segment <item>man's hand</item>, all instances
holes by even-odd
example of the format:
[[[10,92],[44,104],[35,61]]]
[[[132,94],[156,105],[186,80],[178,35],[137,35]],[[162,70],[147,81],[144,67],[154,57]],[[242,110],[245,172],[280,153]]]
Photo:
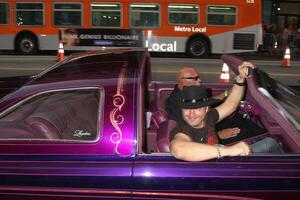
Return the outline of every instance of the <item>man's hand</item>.
[[[254,64],[253,64],[250,62],[244,61],[243,63],[239,65],[238,70],[239,70],[239,74],[236,78],[236,81],[240,83],[244,82],[244,79],[247,78],[248,74],[248,69],[250,68],[254,69],[255,68]]]
[[[231,156],[245,156],[250,154],[251,152],[250,146],[246,143],[244,142],[240,142],[231,146],[226,147],[228,151],[228,155]]]
[[[244,62],[239,65],[238,70],[239,68],[239,74],[236,78],[236,80],[237,84],[234,84],[231,90],[229,95],[224,102],[220,105],[216,107],[216,111],[217,110],[219,115],[219,119],[218,122],[225,118],[234,112],[238,106],[244,94],[245,88],[245,84],[243,84],[248,75],[248,69],[250,68],[254,69],[255,67],[252,63],[248,62]]]
[[[224,139],[226,139],[237,136],[240,132],[240,129],[236,127],[234,128],[229,128],[218,131],[218,134],[219,138]]]

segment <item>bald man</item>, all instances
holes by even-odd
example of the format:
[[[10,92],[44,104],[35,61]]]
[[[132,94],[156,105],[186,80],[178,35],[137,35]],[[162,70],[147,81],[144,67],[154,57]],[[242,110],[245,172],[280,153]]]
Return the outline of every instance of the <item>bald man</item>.
[[[255,124],[249,120],[245,119],[241,116],[237,115],[237,118],[233,119],[225,119],[224,121],[217,124],[217,133],[222,144],[228,144],[263,133],[265,131],[263,128],[259,127]],[[179,94],[180,90],[182,90],[184,86],[188,86],[201,85],[201,80],[199,74],[195,68],[189,67],[183,67],[177,74],[177,84],[165,103],[165,108],[169,115],[170,119],[174,120],[179,124],[184,124],[186,123],[182,116],[180,107],[178,106],[179,98]],[[219,94],[212,97],[214,99],[219,99],[220,102],[226,98],[225,91]]]

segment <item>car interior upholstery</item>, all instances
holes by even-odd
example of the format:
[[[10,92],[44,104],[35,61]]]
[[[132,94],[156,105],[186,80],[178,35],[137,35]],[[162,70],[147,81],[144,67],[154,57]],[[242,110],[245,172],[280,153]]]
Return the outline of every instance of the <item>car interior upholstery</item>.
[[[43,94],[38,98],[32,98],[20,105],[0,119],[0,124],[1,128],[5,127],[12,123],[16,124],[13,130],[3,131],[0,135],[1,139],[7,138],[12,139],[25,139],[29,138],[34,139],[48,139],[55,140],[59,139],[68,140],[94,140],[97,135],[98,114],[99,106],[99,92],[89,92],[82,90],[73,90],[76,92],[68,91],[61,95],[62,92],[56,92]]]
[[[168,115],[164,108],[165,104],[164,103],[174,88],[174,84],[168,83],[154,83],[150,89],[149,87],[149,98],[151,101],[148,109],[152,114],[150,127],[145,131],[145,141],[146,147],[144,148],[146,153],[169,152],[169,134],[172,129],[176,126],[176,122],[168,118]],[[251,119],[255,123],[266,128],[268,131],[260,135],[245,139],[244,141],[251,143],[263,138],[267,137],[271,137],[277,140],[283,147],[286,152],[291,151],[282,139],[281,135],[282,131],[278,129],[278,124],[272,122],[269,116],[264,115],[261,108],[258,105],[251,103],[254,102],[252,96],[246,95],[245,100],[241,102],[238,112],[242,113]],[[230,86],[221,85],[215,86],[212,84],[204,84],[211,90],[207,92],[212,95],[222,92]]]

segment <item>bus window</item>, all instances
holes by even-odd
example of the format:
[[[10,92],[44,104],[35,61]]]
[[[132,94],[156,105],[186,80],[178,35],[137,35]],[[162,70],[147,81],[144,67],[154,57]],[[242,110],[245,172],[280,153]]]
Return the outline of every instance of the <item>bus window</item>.
[[[0,24],[8,24],[9,18],[9,4],[7,3],[0,3]]]
[[[131,4],[130,7],[130,22],[131,27],[146,28],[152,28],[159,27],[160,25],[160,9],[159,5],[151,4]]]
[[[117,3],[93,3],[91,4],[92,14],[92,26],[107,27],[121,27],[121,5]]]
[[[207,13],[207,24],[210,25],[227,25],[232,26],[236,24],[236,9],[235,7],[223,6],[208,6]]]
[[[169,24],[198,24],[199,14],[198,9],[199,11],[199,7],[198,5],[186,4],[170,4],[168,7],[168,20]]]
[[[81,26],[82,24],[82,7],[80,3],[54,3],[54,11],[53,15],[54,25],[57,26]]]
[[[17,26],[36,25],[43,25],[44,23],[44,11],[43,7],[44,7],[42,3],[16,3],[16,24]]]

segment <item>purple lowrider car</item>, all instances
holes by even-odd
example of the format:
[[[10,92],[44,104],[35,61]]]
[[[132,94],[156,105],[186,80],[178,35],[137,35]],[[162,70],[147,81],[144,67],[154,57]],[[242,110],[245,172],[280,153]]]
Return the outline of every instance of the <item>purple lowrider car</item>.
[[[201,162],[187,162],[175,159],[168,151],[168,134],[173,126],[164,109],[164,102],[174,87],[174,83],[151,82],[150,58],[147,49],[124,49],[111,51],[92,52],[71,56],[36,76],[0,79],[1,90],[0,109],[0,199],[28,200],[44,199],[198,199],[299,199],[300,191],[300,101],[298,93],[273,79],[258,68],[250,72],[252,76],[247,80],[247,93],[238,111],[267,130],[259,138],[272,137],[282,145],[286,153],[282,155],[271,154],[253,154],[249,156],[227,157]],[[242,60],[234,56],[225,55],[221,57],[235,73]],[[212,94],[221,92],[231,84],[206,84]],[[249,141],[258,138],[248,138]]]

